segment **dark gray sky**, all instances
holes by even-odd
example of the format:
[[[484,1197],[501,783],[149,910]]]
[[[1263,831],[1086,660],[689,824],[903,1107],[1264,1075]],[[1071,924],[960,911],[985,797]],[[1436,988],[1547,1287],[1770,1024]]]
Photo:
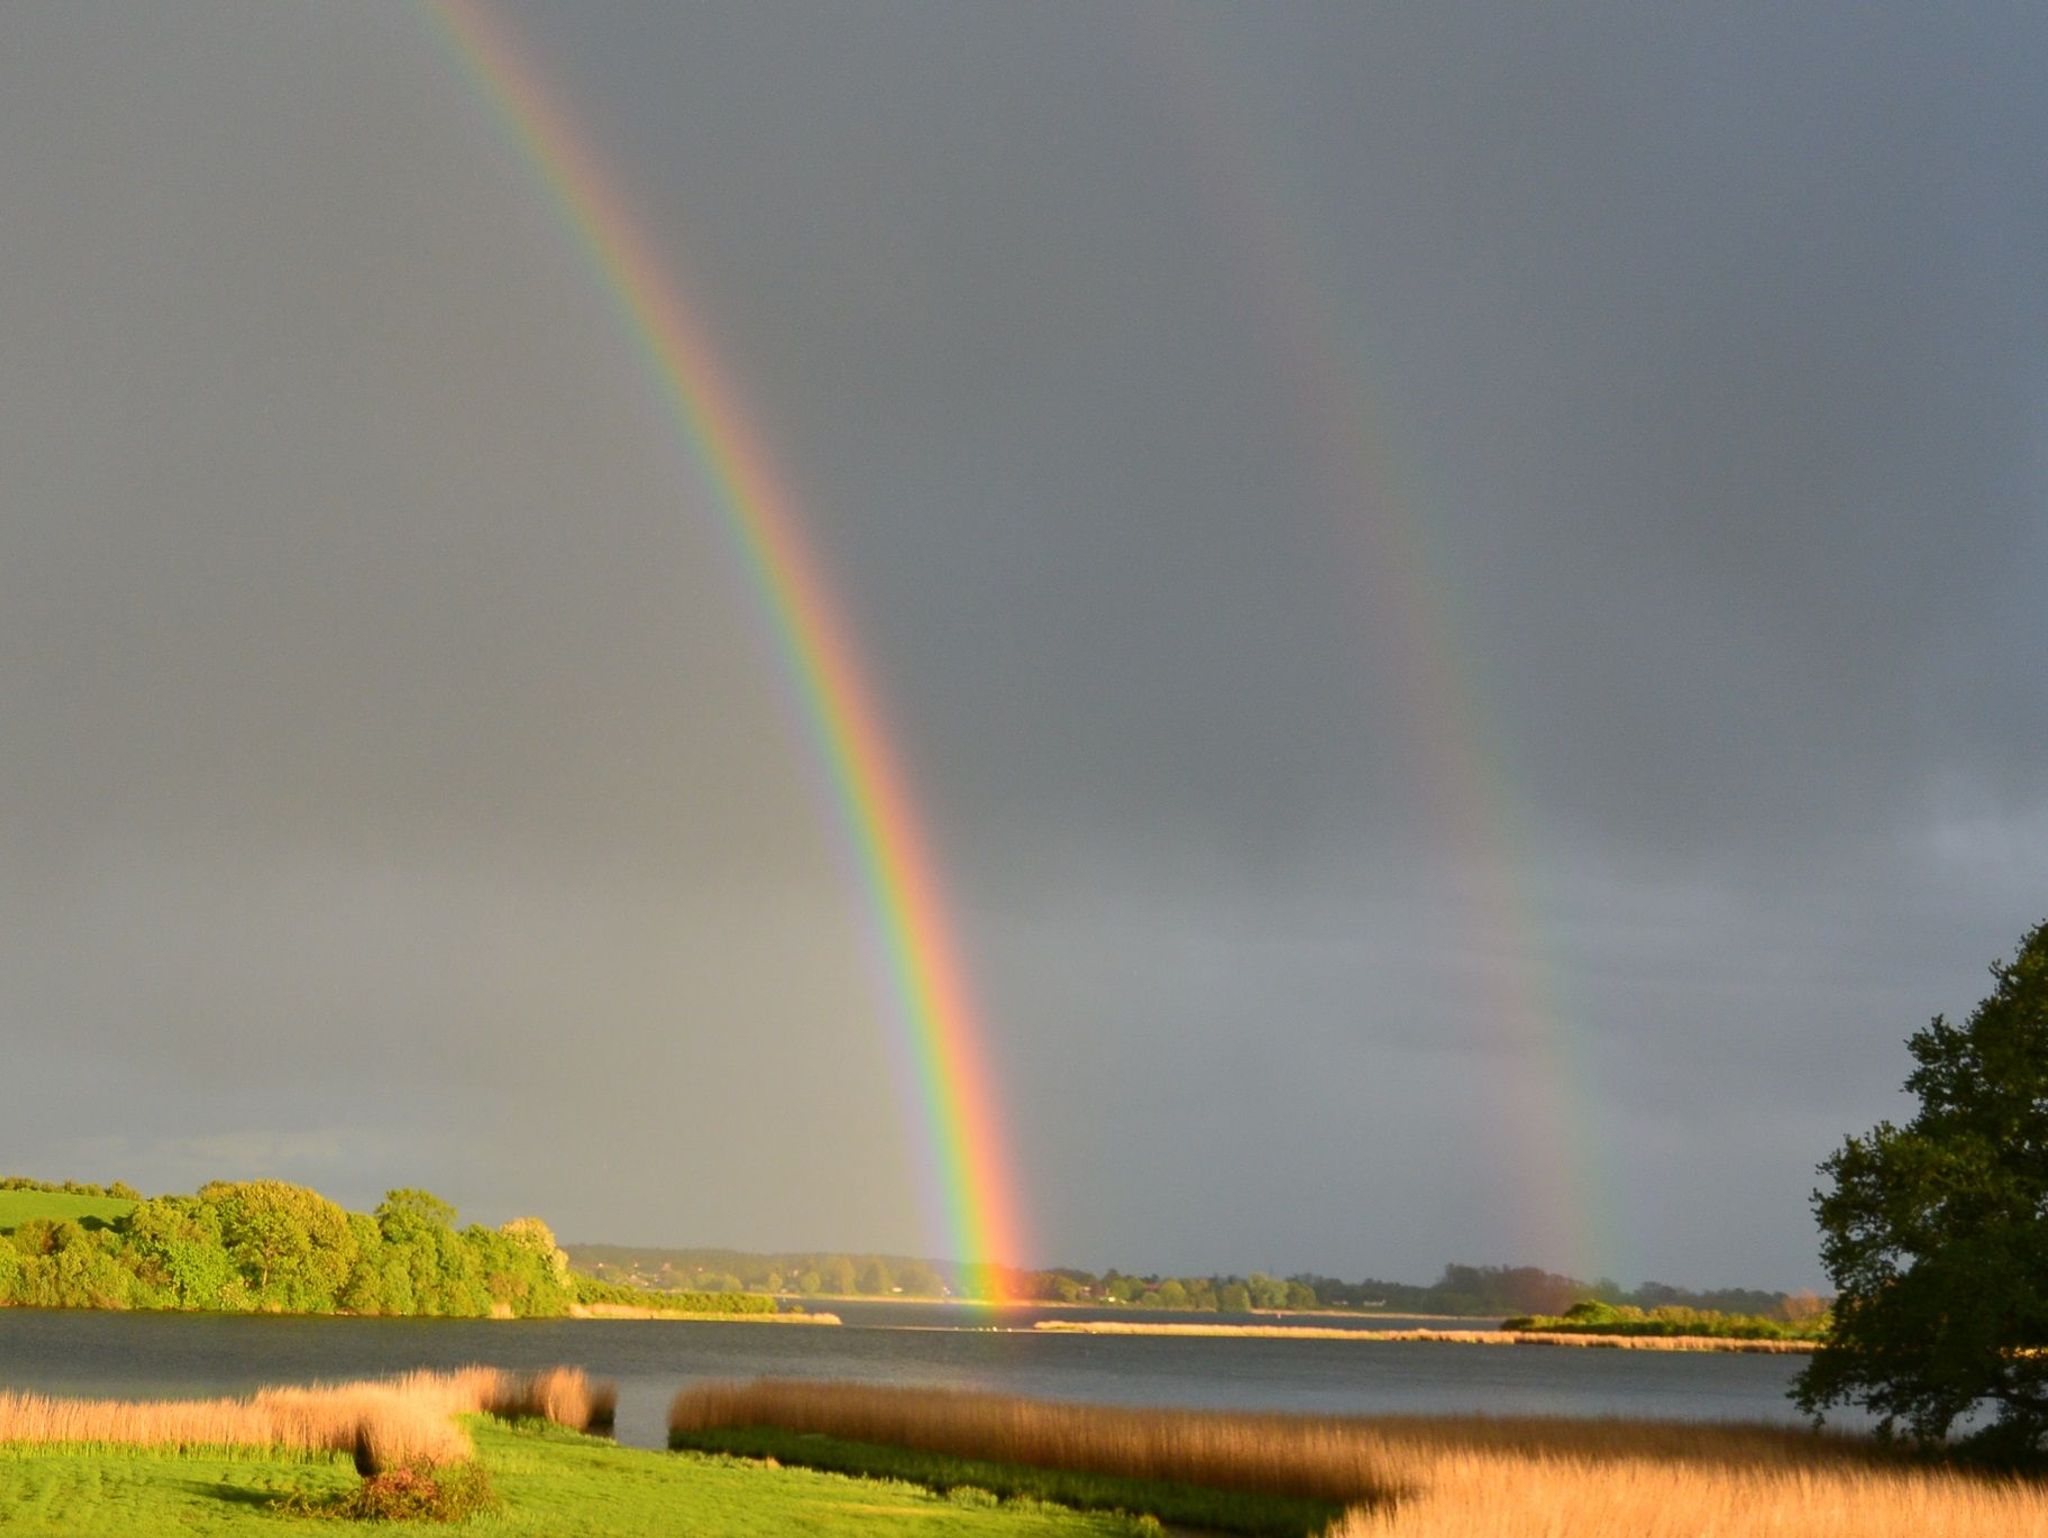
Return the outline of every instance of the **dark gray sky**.
[[[519,4],[508,15],[675,265],[786,471],[900,728],[983,1002],[1036,1262],[1427,1277],[1448,1258],[1781,1287],[1818,1281],[1806,1192],[1840,1135],[1898,1111],[1906,1033],[1981,996],[1986,965],[2048,911],[2048,98],[2048,24],[2033,7],[1219,7]],[[537,1210],[575,1239],[927,1250],[917,1152],[848,884],[758,615],[718,540],[712,503],[567,230],[418,10],[245,4],[16,8],[0,37],[0,1168],[169,1187],[273,1173],[367,1204],[388,1184],[427,1184],[483,1219]]]

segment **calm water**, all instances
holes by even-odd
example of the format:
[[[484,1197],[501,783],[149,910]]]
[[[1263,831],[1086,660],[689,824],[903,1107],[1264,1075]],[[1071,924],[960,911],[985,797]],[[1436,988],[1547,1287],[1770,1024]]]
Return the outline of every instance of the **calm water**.
[[[1784,1391],[1804,1357],[1306,1340],[1051,1335],[956,1327],[975,1318],[954,1309],[877,1304],[844,1307],[844,1327],[688,1322],[327,1319],[0,1310],[0,1387],[57,1394],[165,1397],[243,1392],[266,1383],[343,1379],[478,1362],[518,1369],[568,1363],[620,1384],[619,1438],[630,1445],[662,1446],[667,1402],[682,1385],[698,1379],[780,1375],[987,1388],[1044,1397],[1135,1404],[1344,1413],[1475,1411],[1798,1421]]]

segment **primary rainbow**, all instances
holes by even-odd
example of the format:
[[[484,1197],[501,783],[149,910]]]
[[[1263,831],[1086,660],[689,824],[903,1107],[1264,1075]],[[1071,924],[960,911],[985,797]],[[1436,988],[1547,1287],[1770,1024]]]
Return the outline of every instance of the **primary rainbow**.
[[[1009,1169],[981,1049],[979,1021],[952,933],[939,876],[906,779],[854,640],[765,447],[700,324],[683,301],[666,263],[588,141],[550,92],[508,28],[482,0],[430,0],[427,7],[582,247],[640,352],[649,376],[712,489],[724,532],[745,570],[830,783],[834,813],[858,866],[870,922],[884,958],[893,1015],[908,1048],[947,1242],[992,1294],[999,1286],[997,1263],[1016,1265],[1024,1258]]]

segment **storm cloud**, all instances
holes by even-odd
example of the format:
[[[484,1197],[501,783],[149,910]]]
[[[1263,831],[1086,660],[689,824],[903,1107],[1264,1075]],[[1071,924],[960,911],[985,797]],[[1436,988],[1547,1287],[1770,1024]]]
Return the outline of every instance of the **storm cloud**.
[[[867,652],[945,867],[980,995],[1037,1263],[1425,1276],[1452,1258],[1769,1287],[1817,1280],[1806,1191],[1840,1135],[1894,1112],[1906,1033],[1983,993],[1983,968],[2048,911],[2048,203],[2042,21],[2020,9],[1744,8],[1688,16],[1626,8],[619,6],[504,7],[670,260],[786,476]],[[922,1250],[918,1132],[810,751],[706,487],[572,236],[424,16],[408,7],[55,8],[9,18],[0,59],[0,741],[0,1167],[158,1186],[275,1172],[366,1203],[388,1184],[430,1185],[481,1218],[537,1209],[571,1238]]]

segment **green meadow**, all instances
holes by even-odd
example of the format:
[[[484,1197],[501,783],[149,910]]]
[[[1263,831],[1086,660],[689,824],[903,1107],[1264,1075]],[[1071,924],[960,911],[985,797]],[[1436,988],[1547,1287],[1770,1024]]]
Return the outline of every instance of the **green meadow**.
[[[40,1219],[54,1223],[68,1221],[83,1224],[95,1222],[110,1224],[126,1217],[137,1205],[135,1200],[101,1195],[81,1195],[56,1191],[18,1189],[0,1191],[0,1234],[9,1234],[25,1222]]]
[[[1111,1514],[1090,1514],[963,1489],[947,1495],[893,1480],[860,1479],[719,1457],[625,1449],[603,1440],[557,1429],[513,1428],[478,1417],[469,1426],[499,1504],[455,1530],[478,1535],[584,1535],[588,1538],[762,1538],[797,1532],[828,1538],[897,1534],[936,1538],[1119,1538],[1158,1531],[1156,1525]],[[64,1534],[72,1538],[168,1538],[172,1535],[276,1535],[349,1530],[327,1516],[293,1516],[279,1508],[289,1497],[337,1497],[358,1482],[348,1461],[267,1453],[180,1455],[143,1449],[0,1446],[0,1534]]]

